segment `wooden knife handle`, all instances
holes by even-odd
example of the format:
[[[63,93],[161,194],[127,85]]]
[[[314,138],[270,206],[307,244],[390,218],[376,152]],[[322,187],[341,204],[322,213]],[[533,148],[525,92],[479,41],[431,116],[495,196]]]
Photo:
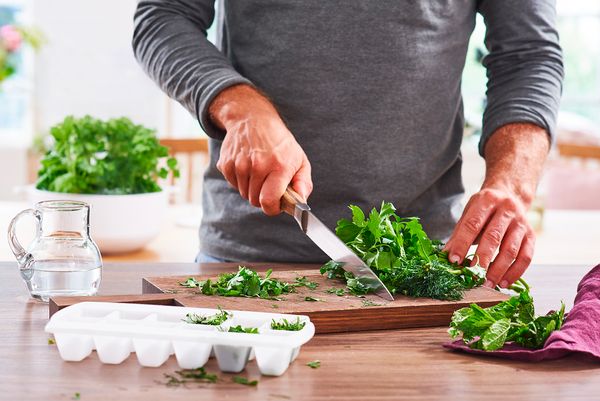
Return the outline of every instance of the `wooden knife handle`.
[[[287,188],[281,199],[281,207],[282,211],[294,217],[294,211],[297,204],[305,204],[305,202],[298,193],[295,192],[291,187],[287,187]]]

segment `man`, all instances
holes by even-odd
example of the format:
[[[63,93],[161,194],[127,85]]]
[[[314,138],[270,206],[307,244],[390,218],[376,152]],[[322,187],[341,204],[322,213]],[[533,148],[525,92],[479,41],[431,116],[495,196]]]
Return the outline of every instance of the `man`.
[[[204,179],[203,216],[200,235],[203,258],[244,261],[326,262],[327,257],[302,234],[290,217],[280,214],[280,198],[289,184],[310,203],[315,212],[332,229],[339,218],[346,216],[348,203],[371,209],[383,200],[394,202],[401,216],[419,216],[429,236],[447,240],[450,261],[462,262],[472,244],[479,243],[476,252],[480,264],[488,269],[486,285],[507,287],[522,275],[532,259],[535,237],[526,217],[553,134],[563,75],[561,52],[555,27],[555,6],[552,0],[468,0],[388,1],[260,0],[228,1],[222,6],[221,51],[206,41],[206,31],[214,20],[213,0],[141,0],[136,13],[133,46],[138,59],[161,88],[184,105],[198,119],[210,138],[211,162]],[[460,86],[467,47],[477,11],[483,15],[487,27],[486,44],[490,54],[484,60],[489,79],[480,150],[486,161],[486,177],[480,192],[471,198],[457,224],[462,193],[460,148],[464,124]]]

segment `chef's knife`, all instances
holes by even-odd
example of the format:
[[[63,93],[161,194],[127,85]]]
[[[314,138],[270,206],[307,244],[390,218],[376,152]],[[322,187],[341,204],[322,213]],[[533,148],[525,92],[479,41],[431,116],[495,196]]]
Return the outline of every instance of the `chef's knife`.
[[[300,226],[302,230],[314,243],[334,261],[341,263],[344,270],[352,272],[357,279],[372,290],[375,294],[387,300],[394,300],[393,296],[373,271],[355,254],[329,229],[312,213],[310,208],[295,191],[288,187],[281,200],[281,209],[288,214],[294,217]]]

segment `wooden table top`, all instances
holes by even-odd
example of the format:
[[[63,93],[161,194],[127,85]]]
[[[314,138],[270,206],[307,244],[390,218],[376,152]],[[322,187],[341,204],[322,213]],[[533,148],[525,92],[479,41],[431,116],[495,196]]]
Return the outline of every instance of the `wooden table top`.
[[[56,346],[48,344],[48,335],[43,330],[47,320],[48,306],[30,299],[14,263],[0,263],[0,281],[2,288],[0,296],[0,400],[71,400],[78,392],[81,400],[131,399],[140,400],[168,399],[263,400],[397,400],[528,400],[597,399],[600,392],[600,364],[584,361],[571,357],[549,362],[527,363],[464,355],[445,350],[440,345],[448,339],[445,328],[418,329],[319,335],[303,347],[298,358],[281,378],[260,376],[255,363],[250,363],[246,371],[239,375],[260,381],[257,387],[248,387],[233,383],[230,375],[219,372],[215,360],[210,360],[206,367],[208,371],[217,373],[221,380],[215,384],[197,385],[176,388],[164,386],[163,374],[177,371],[176,361],[172,357],[160,368],[141,368],[133,355],[121,365],[103,365],[94,353],[82,362],[65,362],[60,359]],[[534,289],[538,313],[557,306],[562,298],[570,309],[578,280],[593,266],[564,266],[538,265],[529,269],[526,277]],[[104,295],[141,293],[141,278],[145,276],[213,273],[216,266],[187,264],[110,264],[105,266],[101,291]],[[305,363],[317,359],[321,361],[320,369],[310,369]]]

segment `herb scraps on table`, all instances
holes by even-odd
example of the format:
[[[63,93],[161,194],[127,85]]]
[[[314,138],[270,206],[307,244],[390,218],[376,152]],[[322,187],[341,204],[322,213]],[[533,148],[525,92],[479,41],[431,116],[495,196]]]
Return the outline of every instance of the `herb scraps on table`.
[[[377,303],[371,300],[365,299],[364,298],[361,302],[363,307],[381,306],[384,304]]]
[[[295,278],[295,282],[292,284],[296,287],[300,287],[303,286],[309,288],[310,290],[314,290],[320,285],[316,282],[315,282],[308,280],[306,276],[301,276],[303,277],[297,277]]]
[[[443,300],[461,300],[465,290],[482,285],[485,280],[485,270],[476,264],[472,267],[470,258],[465,258],[463,264],[451,263],[446,252],[442,251],[443,243],[429,238],[416,217],[403,218],[398,216],[392,203],[382,202],[380,210],[373,208],[367,218],[359,206],[350,205],[352,220],[342,219],[337,222],[336,235],[358,256],[369,266],[393,295],[398,294],[415,297],[425,297]],[[340,279],[346,282],[348,292],[355,295],[363,295],[371,292],[375,289],[365,281],[355,277],[351,272],[344,271],[341,263],[330,261],[321,267],[320,271],[330,279]]]
[[[232,379],[232,381],[238,384],[246,385],[247,386],[257,386],[258,382],[259,384],[258,380],[255,380],[249,381],[247,378],[239,376],[233,376]]]
[[[304,301],[313,302],[317,302],[322,301],[321,299],[310,296],[306,296],[304,299]]]
[[[338,296],[342,296],[345,295],[345,291],[346,292],[344,288],[337,288],[333,287],[325,291],[330,294],[334,294]]]
[[[309,368],[315,369],[319,368],[321,365],[321,364],[320,360],[315,360],[307,363],[306,366],[311,367]]]
[[[209,373],[202,367],[194,369],[184,369],[175,371],[174,374],[164,374],[164,377],[168,380],[164,384],[169,387],[174,387],[182,385],[189,383],[216,383],[219,377],[215,374]]]

